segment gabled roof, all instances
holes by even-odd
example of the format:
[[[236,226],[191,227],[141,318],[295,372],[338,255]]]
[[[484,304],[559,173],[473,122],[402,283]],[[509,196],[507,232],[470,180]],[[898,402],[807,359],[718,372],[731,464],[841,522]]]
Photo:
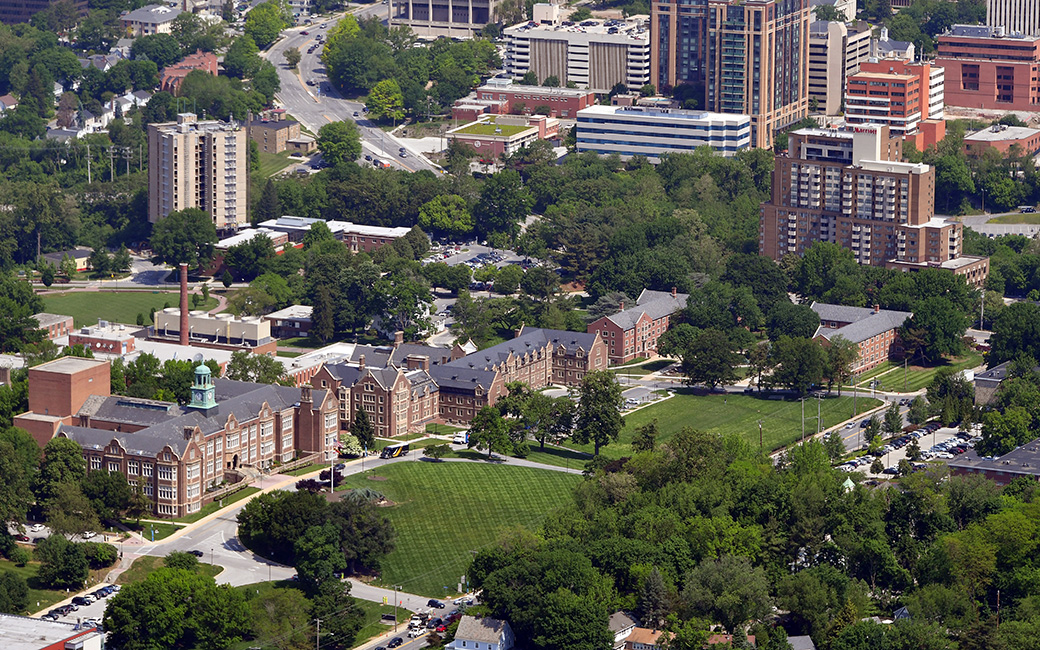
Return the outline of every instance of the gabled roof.
[[[637,298],[635,306],[607,317],[612,322],[624,330],[633,329],[644,313],[655,320],[671,315],[685,308],[689,295],[678,293],[673,296],[670,292],[659,291],[644,289]]]
[[[471,391],[478,386],[485,391],[489,391],[498,374],[497,371],[449,365],[432,366],[429,373],[441,389],[451,389]]]
[[[657,630],[652,630],[647,628],[635,627],[632,632],[628,637],[626,641],[627,644],[657,645],[662,632]]]
[[[615,634],[627,628],[633,628],[638,625],[638,621],[626,612],[622,611],[617,611],[610,616],[608,622],[608,628]]]
[[[478,618],[471,616],[463,616],[458,625],[455,637],[459,640],[472,641],[493,644],[501,643],[503,633],[510,628],[508,622],[490,617]]]
[[[555,348],[562,346],[568,354],[581,350],[589,352],[596,339],[596,334],[537,328],[524,327],[518,336],[513,339],[474,353],[446,364],[448,367],[457,368],[491,369],[500,363],[507,361],[511,355],[519,358],[551,345]]]
[[[908,312],[889,310],[880,310],[876,312],[872,309],[823,304],[814,302],[811,307],[819,315],[822,321],[848,322],[850,324],[837,328],[825,328],[822,323],[813,336],[821,336],[829,340],[839,335],[854,343],[859,343],[890,330],[901,327],[913,314]]]

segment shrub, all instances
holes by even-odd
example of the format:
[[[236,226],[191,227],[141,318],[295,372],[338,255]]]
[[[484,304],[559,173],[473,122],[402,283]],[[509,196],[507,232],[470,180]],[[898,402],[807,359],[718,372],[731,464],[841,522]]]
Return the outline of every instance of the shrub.
[[[106,543],[96,542],[86,542],[81,545],[88,561],[90,568],[95,570],[109,567],[113,565],[118,558],[118,551],[115,546]]]

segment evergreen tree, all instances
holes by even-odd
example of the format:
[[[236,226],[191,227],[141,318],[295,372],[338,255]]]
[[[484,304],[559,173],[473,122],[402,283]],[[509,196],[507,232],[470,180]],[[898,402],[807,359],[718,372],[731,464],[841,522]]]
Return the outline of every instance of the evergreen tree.
[[[318,338],[324,342],[331,340],[335,332],[334,313],[334,306],[331,294],[327,287],[321,286],[317,291],[314,302],[312,316],[313,331]]]
[[[350,428],[351,434],[367,449],[372,449],[374,446],[375,433],[372,425],[365,410],[361,407],[358,411]]]
[[[272,219],[277,219],[280,215],[281,209],[279,201],[277,189],[272,180],[269,178],[263,188],[261,196],[257,205],[254,211],[254,223],[258,223]]]
[[[832,462],[837,461],[845,454],[844,440],[839,429],[833,429],[824,439],[824,448]]]
[[[883,424],[883,429],[886,434],[893,435],[901,430],[903,421],[898,402],[893,401],[885,413]]]
[[[638,605],[638,612],[640,620],[643,625],[652,629],[659,629],[668,613],[668,597],[666,585],[657,567],[655,567],[645,581]]]
[[[230,288],[233,282],[233,278],[229,270],[225,269],[225,270],[222,276],[222,282],[225,288]]]

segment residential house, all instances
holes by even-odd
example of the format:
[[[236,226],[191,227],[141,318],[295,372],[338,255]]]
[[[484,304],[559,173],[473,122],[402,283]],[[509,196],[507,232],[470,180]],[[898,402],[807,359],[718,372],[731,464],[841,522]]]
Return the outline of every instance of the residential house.
[[[706,642],[706,646],[709,647],[720,645],[727,647],[731,647],[733,642],[733,635],[729,634],[711,634]],[[755,636],[750,634],[747,638],[748,643],[753,647],[755,646]]]
[[[637,626],[638,622],[635,618],[623,611],[618,611],[611,615],[608,622],[608,626],[611,632],[614,636],[613,646],[614,650],[623,650],[626,640]]]
[[[851,370],[856,373],[868,370],[886,361],[903,359],[903,347],[897,331],[913,314],[909,312],[881,309],[876,304],[873,309],[813,302],[811,308],[820,316],[820,324],[813,338],[826,346],[836,337],[840,336],[857,345],[858,355]]]
[[[810,636],[806,635],[800,636],[788,636],[788,642],[791,646],[791,650],[816,650],[816,647]]]
[[[83,247],[76,248],[62,251],[57,251],[43,254],[44,260],[56,268],[60,268],[61,261],[67,256],[75,262],[77,271],[83,271],[89,268],[88,260],[92,252],[90,248]]]
[[[218,75],[218,59],[214,53],[198,50],[193,54],[189,54],[180,61],[163,68],[160,75],[160,90],[178,96],[180,87],[185,77],[194,70],[202,70],[214,76]]]
[[[625,650],[658,650],[662,647],[661,640],[662,631],[639,627],[635,627],[630,633],[625,642]]]
[[[480,618],[463,615],[459,622],[454,640],[446,646],[446,650],[511,650],[516,642],[512,629],[507,621],[488,617]]]
[[[671,293],[644,289],[636,301],[636,305],[626,309],[624,303],[620,304],[621,310],[616,314],[598,319],[589,325],[587,329],[588,333],[599,333],[608,349],[610,363],[614,365],[626,363],[637,358],[647,358],[656,355],[657,341],[669,327],[670,317],[685,308],[689,294],[678,294],[674,288]]]
[[[0,114],[16,108],[18,104],[18,100],[11,94],[6,94],[0,97]]]

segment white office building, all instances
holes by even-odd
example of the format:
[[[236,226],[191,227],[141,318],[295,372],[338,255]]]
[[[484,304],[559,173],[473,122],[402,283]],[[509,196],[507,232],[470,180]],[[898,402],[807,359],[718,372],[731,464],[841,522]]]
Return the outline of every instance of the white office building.
[[[809,41],[809,98],[817,100],[818,109],[827,115],[838,115],[842,110],[842,103],[847,77],[858,72],[860,63],[870,58],[871,28],[866,22],[846,23],[835,21],[815,21],[810,24]]]
[[[650,32],[645,20],[588,20],[578,24],[541,24],[526,22],[506,28],[504,32],[506,43],[505,67],[508,74],[519,79],[530,71],[534,72],[540,84],[548,77],[556,76],[562,88],[573,82],[576,87],[606,93],[619,83],[625,83],[630,90],[637,90],[651,82]]]
[[[1003,27],[1006,33],[1010,35],[1019,34],[1026,36],[1040,36],[1040,0],[986,0],[986,25],[993,27]]]
[[[690,110],[633,106],[609,106],[595,105],[577,112],[577,148],[578,152],[591,151],[604,155],[617,154],[626,159],[637,155],[646,156],[652,163],[658,163],[663,155],[673,153],[690,153],[702,146],[711,146],[718,154],[729,157],[751,146],[751,120],[747,114],[724,114]]]

